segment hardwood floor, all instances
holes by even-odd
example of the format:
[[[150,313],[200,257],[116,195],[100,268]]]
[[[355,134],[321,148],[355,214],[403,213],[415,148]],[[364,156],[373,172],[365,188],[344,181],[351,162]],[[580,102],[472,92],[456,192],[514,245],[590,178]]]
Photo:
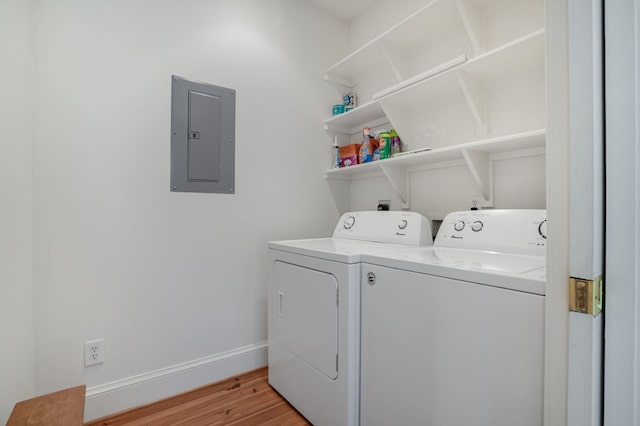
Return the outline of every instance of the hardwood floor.
[[[258,425],[287,426],[310,425],[294,408],[269,386],[266,367],[232,378],[199,388],[161,401],[86,423],[85,426],[140,426],[145,425],[162,426],[179,425],[198,426],[227,425]]]

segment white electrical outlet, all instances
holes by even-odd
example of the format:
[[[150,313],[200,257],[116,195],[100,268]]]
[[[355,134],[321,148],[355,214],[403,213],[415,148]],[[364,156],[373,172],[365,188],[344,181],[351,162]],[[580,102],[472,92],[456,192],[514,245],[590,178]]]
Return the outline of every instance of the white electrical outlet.
[[[380,200],[378,201],[377,210],[382,211],[388,211],[390,207],[390,200]]]
[[[104,339],[96,339],[98,340],[85,341],[84,345],[85,351],[85,366],[87,367],[92,365],[99,364],[104,362],[104,354],[103,349]]]

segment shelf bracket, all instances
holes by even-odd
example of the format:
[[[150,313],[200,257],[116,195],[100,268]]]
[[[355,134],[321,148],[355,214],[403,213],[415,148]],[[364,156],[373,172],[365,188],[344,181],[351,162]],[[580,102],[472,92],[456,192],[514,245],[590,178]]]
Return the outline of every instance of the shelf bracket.
[[[471,43],[476,56],[484,52],[485,48],[484,35],[482,17],[476,7],[472,6],[468,0],[456,0],[455,4],[464,27]]]
[[[331,136],[332,140],[334,136],[341,135],[351,135],[351,129],[345,126],[342,126],[334,124],[329,124],[325,123],[323,126],[324,130]]]
[[[341,143],[347,143],[349,139],[348,138],[342,141],[344,137],[350,137],[356,135],[361,135],[363,127],[359,126],[349,127],[344,125],[340,125],[333,123],[324,123],[323,126],[324,131],[330,136],[332,141],[336,135],[341,139]],[[371,128],[382,126],[389,126],[390,124],[388,117],[383,117],[377,119],[365,122],[367,126]]]
[[[413,136],[410,125],[411,119],[407,114],[392,107],[384,100],[380,102],[380,104],[390,124],[393,123],[393,127],[402,138],[403,151],[408,151],[418,146],[417,141]]]
[[[482,135],[487,134],[488,130],[486,116],[486,109],[484,103],[484,95],[482,87],[478,82],[472,79],[460,71],[456,71],[456,76],[459,84],[476,123],[478,134]]]
[[[398,83],[405,80],[406,69],[405,60],[403,56],[397,47],[388,42],[381,41],[379,44],[383,54],[387,61]]]
[[[403,167],[394,167],[380,163],[379,165],[384,174],[387,178],[392,188],[400,198],[402,209],[409,209],[409,194],[408,187],[409,175],[407,169]],[[384,161],[383,159],[378,161]]]
[[[333,195],[333,198],[336,203],[336,206],[341,213],[344,212],[349,211],[350,207],[350,187],[349,183],[350,179],[345,179],[332,177],[328,177],[325,173],[325,179]]]
[[[493,204],[493,181],[492,164],[486,152],[478,151],[474,151],[467,149],[462,149],[462,154],[475,182],[483,197],[483,207],[491,207]]]
[[[327,73],[324,77],[325,81],[333,85],[337,90],[342,91],[345,89],[352,89],[353,85],[352,81],[338,75]]]

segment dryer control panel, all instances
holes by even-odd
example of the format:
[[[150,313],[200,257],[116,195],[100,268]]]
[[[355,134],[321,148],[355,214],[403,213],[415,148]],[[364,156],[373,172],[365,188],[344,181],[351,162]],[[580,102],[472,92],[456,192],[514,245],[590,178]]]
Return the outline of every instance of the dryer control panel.
[[[487,210],[454,212],[447,215],[443,221],[436,237],[434,246],[465,249],[493,251],[517,254],[546,255],[546,210],[508,210]]]
[[[333,233],[333,238],[341,238],[365,241],[390,243],[417,246],[429,245],[433,244],[430,221],[417,212],[399,211],[360,211],[345,213],[338,222]]]

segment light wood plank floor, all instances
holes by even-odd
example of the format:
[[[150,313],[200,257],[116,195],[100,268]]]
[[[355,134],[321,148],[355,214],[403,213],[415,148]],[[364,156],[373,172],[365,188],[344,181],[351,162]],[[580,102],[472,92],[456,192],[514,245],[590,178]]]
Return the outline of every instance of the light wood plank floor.
[[[258,425],[287,426],[310,425],[294,408],[269,386],[267,368],[264,367],[233,378],[199,388],[189,392],[144,406],[103,418],[86,423],[85,426],[139,426],[143,425],[164,426],[182,425],[195,426],[230,425]]]

